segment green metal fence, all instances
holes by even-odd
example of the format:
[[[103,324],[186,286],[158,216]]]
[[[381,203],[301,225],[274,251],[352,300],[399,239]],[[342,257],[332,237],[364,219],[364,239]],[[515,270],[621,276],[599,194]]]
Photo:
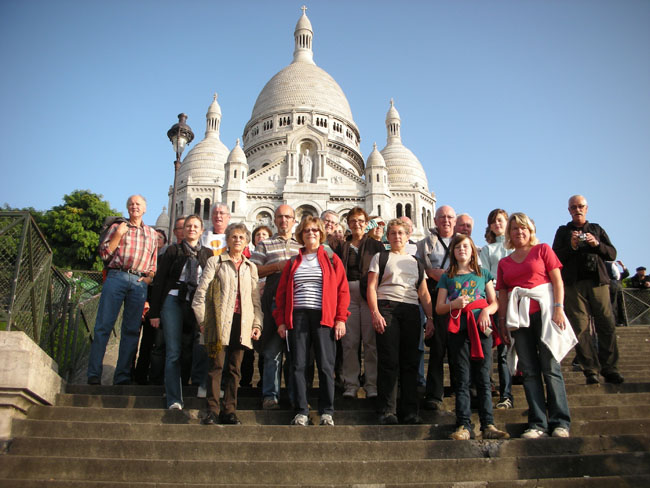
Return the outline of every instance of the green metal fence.
[[[19,330],[25,332],[49,355],[58,363],[60,375],[69,381],[75,378],[86,366],[102,285],[102,273],[97,271],[62,271],[52,266],[52,252],[45,239],[29,212],[0,212],[0,330]]]

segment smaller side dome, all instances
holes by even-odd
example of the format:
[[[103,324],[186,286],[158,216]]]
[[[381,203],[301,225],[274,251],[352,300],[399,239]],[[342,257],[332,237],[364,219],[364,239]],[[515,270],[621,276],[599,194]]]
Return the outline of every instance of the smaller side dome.
[[[296,25],[295,30],[296,31],[303,29],[308,30],[313,33],[313,29],[310,21],[306,14],[307,7],[303,6],[301,8],[303,12]]]
[[[227,161],[228,164],[233,163],[238,163],[247,165],[247,160],[244,152],[240,145],[240,139],[238,138],[235,146],[232,150],[228,156]]]
[[[161,213],[158,217],[155,224],[154,228],[159,229],[167,230],[169,228],[170,220],[169,216],[167,213],[167,209],[164,205]]]
[[[376,141],[373,145],[373,149],[368,157],[366,165],[367,168],[378,167],[386,168],[386,164],[384,158],[380,152],[378,151]]]

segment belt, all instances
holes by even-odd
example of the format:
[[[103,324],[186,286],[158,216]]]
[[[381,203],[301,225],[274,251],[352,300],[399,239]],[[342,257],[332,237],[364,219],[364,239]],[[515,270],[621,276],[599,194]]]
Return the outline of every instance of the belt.
[[[132,269],[122,268],[108,268],[110,269],[124,272],[141,277],[147,277],[149,273],[137,271]]]

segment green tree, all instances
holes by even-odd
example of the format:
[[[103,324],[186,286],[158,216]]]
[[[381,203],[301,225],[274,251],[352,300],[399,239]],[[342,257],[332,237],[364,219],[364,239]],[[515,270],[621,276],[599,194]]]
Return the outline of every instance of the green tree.
[[[111,208],[109,203],[103,200],[103,196],[87,190],[76,190],[63,197],[64,204],[54,207],[45,213],[42,224],[42,230],[53,251],[53,260],[55,265],[62,268],[102,270],[103,264],[97,252],[100,231],[105,218],[112,215],[122,215],[121,213]]]

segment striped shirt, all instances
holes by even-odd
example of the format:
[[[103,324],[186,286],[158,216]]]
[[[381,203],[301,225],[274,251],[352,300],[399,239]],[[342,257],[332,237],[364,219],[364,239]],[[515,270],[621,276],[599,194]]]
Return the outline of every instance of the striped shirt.
[[[317,258],[317,254],[305,254],[300,264],[294,274],[294,309],[320,309],[322,305],[322,270]]]
[[[293,256],[297,255],[302,246],[292,236],[288,241],[281,237],[276,233],[270,238],[262,241],[258,243],[255,249],[251,254],[250,260],[257,265],[260,266],[272,264],[290,259]]]
[[[128,228],[127,232],[123,235],[116,249],[111,256],[109,249],[109,242],[117,230],[119,223],[113,224],[110,229],[100,247],[100,256],[105,262],[110,258],[107,267],[125,270],[130,270],[141,273],[155,273],[157,268],[157,233],[153,228],[148,226],[143,223],[139,226],[135,226],[127,221]]]

